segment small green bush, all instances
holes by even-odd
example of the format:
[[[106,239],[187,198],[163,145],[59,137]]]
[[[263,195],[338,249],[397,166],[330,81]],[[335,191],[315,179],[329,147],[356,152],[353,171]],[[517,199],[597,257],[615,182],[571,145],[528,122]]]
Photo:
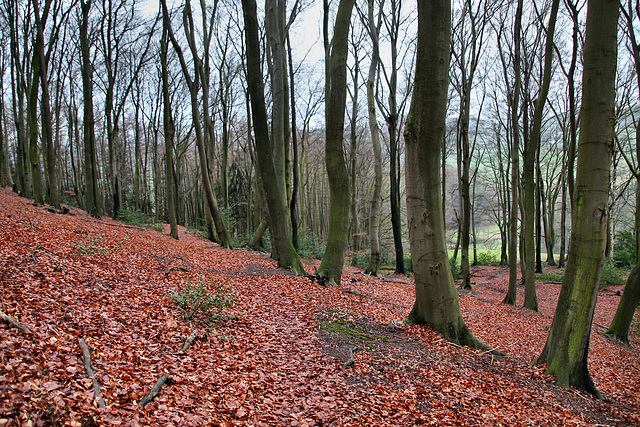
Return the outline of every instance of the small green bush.
[[[130,206],[126,204],[120,208],[116,220],[132,225],[145,226],[147,222],[144,217],[144,214],[139,210],[130,207]]]
[[[235,295],[229,292],[223,283],[207,283],[201,281],[197,283],[190,283],[181,289],[173,288],[171,292],[171,298],[183,312],[186,321],[190,321],[194,320],[208,328],[213,328],[219,322],[225,319],[224,309],[235,305]]]
[[[91,241],[85,240],[86,241],[76,240],[74,242],[74,246],[78,253],[82,255],[103,255],[112,253],[118,250],[122,247],[124,242],[128,237],[128,232],[125,237],[116,247],[110,248],[104,247],[99,244],[99,241],[104,237],[103,233],[98,236],[94,236]]]
[[[609,285],[621,285],[625,284],[625,280],[623,279],[621,270],[615,266],[615,262],[610,259],[606,259],[604,263],[600,283],[600,289]]]
[[[618,268],[631,269],[635,265],[636,257],[636,244],[633,232],[629,231],[623,231],[616,234],[613,258],[613,265]]]
[[[298,251],[299,255],[306,258],[310,258],[321,259],[323,256],[326,249],[326,243],[319,240],[313,233],[306,229],[300,228],[298,234]]]
[[[454,279],[458,279],[462,278],[462,274],[456,263],[456,258],[455,260],[452,256],[449,260],[452,275]]]
[[[498,266],[500,262],[500,260],[498,256],[493,252],[483,251],[479,251],[477,254],[477,259],[478,265],[483,265]]]
[[[544,273],[536,274],[536,280],[544,282],[549,282],[560,283],[563,281],[564,277],[564,271],[560,271],[562,272],[548,272]]]
[[[623,285],[625,281],[622,276],[622,271],[614,266],[614,262],[610,259],[605,259],[600,281],[600,289],[610,285]],[[564,278],[564,271],[557,273],[552,272],[550,273],[544,273],[536,275],[536,279],[545,282],[562,282]]]

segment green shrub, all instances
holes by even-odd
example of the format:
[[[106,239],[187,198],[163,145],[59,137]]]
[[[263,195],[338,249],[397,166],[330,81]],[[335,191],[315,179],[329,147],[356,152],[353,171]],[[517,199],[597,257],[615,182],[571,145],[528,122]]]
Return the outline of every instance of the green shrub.
[[[636,257],[636,242],[632,231],[623,231],[616,234],[613,258],[613,265],[618,268],[631,269],[635,265]]]
[[[409,254],[404,256],[404,265],[406,273],[413,273],[413,265],[412,258],[411,254]]]
[[[485,265],[498,266],[500,262],[500,260],[498,256],[493,252],[487,251],[479,251],[477,254],[477,261],[478,265]]]
[[[117,220],[131,225],[144,226],[148,223],[147,222],[144,217],[144,214],[139,210],[130,207],[129,205],[125,204],[118,210]]]
[[[306,258],[310,258],[321,259],[323,256],[326,249],[326,243],[321,241],[311,232],[305,228],[301,228],[298,232],[298,251],[299,255]]]
[[[536,280],[544,282],[547,282],[560,283],[563,281],[564,277],[564,269],[563,271],[557,272],[548,272],[544,273],[536,274]]]
[[[462,278],[462,274],[456,263],[456,261],[452,256],[449,260],[452,275],[454,279],[458,279]]]
[[[103,247],[98,242],[104,237],[103,233],[98,236],[94,236],[91,241],[85,240],[86,241],[76,240],[74,242],[74,246],[80,255],[103,255],[112,253],[118,250],[122,247],[124,242],[128,237],[128,232],[123,240],[116,246],[112,248]]]
[[[173,288],[170,295],[172,299],[184,313],[185,320],[189,321],[193,320],[208,328],[212,328],[219,322],[225,319],[224,309],[235,305],[235,295],[229,292],[223,283],[207,283],[201,281],[197,283],[190,283],[181,289]]]
[[[625,280],[623,279],[621,270],[615,266],[615,262],[610,259],[606,259],[604,263],[600,283],[600,289],[609,285],[621,285],[625,284]]]
[[[625,283],[625,281],[622,276],[622,271],[614,266],[614,262],[610,259],[605,259],[600,281],[600,289],[610,285],[621,285]],[[556,273],[554,272],[544,273],[536,275],[536,279],[545,282],[562,282],[564,278],[564,271]]]

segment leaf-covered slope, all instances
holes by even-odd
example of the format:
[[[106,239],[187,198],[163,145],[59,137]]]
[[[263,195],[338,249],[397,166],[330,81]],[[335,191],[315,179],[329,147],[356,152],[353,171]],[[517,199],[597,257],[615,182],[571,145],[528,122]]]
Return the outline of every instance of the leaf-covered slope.
[[[266,255],[242,250],[226,250],[181,231],[179,242],[152,230],[124,225],[107,219],[96,220],[73,208],[70,215],[58,215],[0,188],[0,309],[33,332],[27,334],[5,321],[0,321],[0,425],[377,425],[447,424],[452,425],[578,425],[607,424],[631,425],[640,423],[640,354],[637,334],[632,337],[632,349],[619,346],[594,333],[591,348],[590,367],[597,385],[607,398],[603,402],[555,386],[542,367],[530,365],[543,346],[560,286],[539,283],[541,314],[499,304],[507,286],[502,271],[494,268],[475,271],[476,291],[460,295],[463,314],[476,336],[510,355],[502,359],[450,345],[428,327],[399,325],[413,303],[413,286],[404,278],[373,279],[354,269],[346,269],[341,287],[321,287],[312,281],[280,272]],[[204,335],[200,325],[188,323],[170,296],[172,288],[199,282],[222,283],[237,294],[235,306],[227,311],[231,317],[218,326],[215,334]],[[107,408],[96,409],[92,381],[86,377],[78,339],[83,338],[92,351],[92,363]],[[607,326],[619,301],[614,291],[601,292],[595,321]],[[161,374],[169,374],[176,383],[163,386],[155,399],[142,408],[139,404]],[[185,353],[180,350],[196,327],[201,335]],[[354,347],[354,366],[342,368]]]

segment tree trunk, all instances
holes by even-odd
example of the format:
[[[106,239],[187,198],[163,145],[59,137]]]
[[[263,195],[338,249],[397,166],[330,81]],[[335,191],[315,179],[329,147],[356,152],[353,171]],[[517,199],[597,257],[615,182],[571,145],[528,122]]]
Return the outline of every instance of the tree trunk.
[[[48,78],[48,65],[44,50],[44,27],[51,4],[51,0],[46,1],[44,7],[44,12],[41,19],[38,2],[35,0],[31,0],[34,10],[34,15],[37,30],[36,35],[37,40],[34,46],[34,58],[37,58],[38,64],[38,76],[40,80],[41,94],[41,106],[42,137],[46,152],[46,164],[47,200],[53,207],[60,208],[60,203],[58,189],[58,179],[57,164],[58,158],[55,147],[52,122]]]
[[[521,23],[523,4],[523,0],[518,0],[514,29],[514,85],[510,94],[510,101],[512,132],[511,165],[511,207],[509,223],[509,282],[508,291],[503,301],[505,304],[516,305],[518,234],[519,180],[520,182],[519,161],[519,141],[520,137],[519,122],[519,99],[521,82],[520,69],[520,55]]]
[[[178,241],[178,232],[176,214],[176,210],[173,165],[173,148],[174,130],[173,121],[171,115],[171,110],[167,63],[167,28],[164,26],[161,42],[161,52],[162,84],[163,102],[164,106],[163,121],[165,152],[166,195],[168,216],[170,228],[170,236]]]
[[[209,166],[207,162],[207,150],[206,146],[209,139],[210,124],[208,118],[208,109],[205,109],[205,128],[203,132],[198,93],[201,85],[200,79],[207,75],[204,71],[202,62],[198,56],[198,51],[195,45],[195,39],[190,2],[186,2],[183,16],[185,23],[185,35],[189,43],[195,65],[194,79],[192,80],[181,48],[173,33],[170,23],[166,4],[166,0],[161,0],[163,19],[168,30],[169,38],[179,58],[182,70],[190,92],[191,106],[200,166],[200,172],[202,176],[202,183],[209,212],[215,225],[217,237],[221,246],[231,248],[231,241],[218,206],[217,200],[212,187],[209,175]]]
[[[83,119],[84,131],[84,156],[86,209],[89,214],[95,217],[100,217],[102,214],[102,203],[98,185],[98,174],[95,135],[95,123],[93,107],[93,67],[91,61],[91,56],[88,33],[89,19],[89,13],[92,0],[85,1],[81,0],[82,14],[82,20],[80,26],[80,36],[82,59],[82,71],[84,106],[84,115]]]
[[[257,9],[255,0],[243,0],[242,5],[244,13],[246,48],[248,90],[250,94],[258,171],[260,175],[269,213],[272,243],[272,254],[282,268],[291,268],[296,274],[305,275],[303,266],[290,240],[288,231],[289,221],[285,191],[282,180],[274,179],[277,173],[272,149],[270,144],[264,95],[264,88],[260,66],[260,56],[258,32]]]
[[[379,60],[379,47],[378,32],[379,24],[375,25],[373,12],[374,6],[374,0],[368,0],[368,19],[369,33],[372,43],[371,63],[369,69],[367,81],[367,101],[369,125],[374,156],[374,183],[369,222],[370,261],[365,271],[366,274],[370,274],[376,276],[381,263],[381,254],[379,238],[379,229],[381,197],[382,181],[382,156],[378,124],[376,116],[375,99],[375,86],[376,72]]]
[[[293,65],[291,44],[289,35],[287,31],[287,47],[290,83],[291,126],[292,130],[292,149],[293,153],[292,166],[292,182],[291,197],[289,205],[291,225],[291,237],[293,246],[296,251],[299,249],[298,234],[297,200],[298,196],[300,175],[299,168],[298,142],[297,127],[297,117],[295,97],[295,78]]]
[[[441,146],[443,139],[447,97],[451,27],[451,5],[449,0],[428,1],[418,0],[418,31],[415,80],[413,95],[405,129],[406,160],[407,208],[411,250],[415,275],[416,297],[413,308],[408,317],[409,323],[426,323],[445,336],[450,341],[476,348],[489,349],[486,345],[477,339],[466,326],[461,314],[458,298],[448,262],[440,189]]]
[[[346,166],[343,147],[344,121],[344,112],[346,104],[346,66],[348,54],[348,37],[352,10],[356,0],[340,0],[334,25],[334,32],[327,59],[326,78],[328,86],[326,90],[326,130],[325,153],[326,170],[328,175],[330,198],[329,225],[329,232],[325,252],[318,273],[319,280],[326,284],[339,285],[344,262],[344,257],[348,241],[348,221],[350,197],[349,179]]]
[[[640,301],[640,263],[637,263],[630,274],[625,287],[615,315],[607,332],[606,333],[628,344],[629,329],[634,317],[637,308]]]
[[[617,59],[617,24],[619,12],[618,2],[611,0],[589,0],[584,48],[583,96],[581,112],[581,125],[578,149],[578,159],[569,257],[555,315],[545,347],[538,361],[547,364],[547,373],[557,377],[557,383],[562,386],[574,386],[599,396],[588,371],[587,362],[589,340],[602,268],[606,237],[607,208],[610,176],[610,159],[613,127],[615,96],[615,82]]]
[[[525,253],[525,260],[526,265],[524,278],[525,288],[525,300],[524,307],[537,311],[538,307],[535,285],[535,268],[536,262],[535,253],[534,229],[537,224],[539,229],[539,219],[536,219],[536,194],[535,165],[540,145],[541,132],[543,112],[546,101],[551,79],[554,41],[555,24],[560,0],[553,0],[546,36],[544,68],[539,95],[535,103],[530,139],[525,142],[525,151],[523,169],[524,178],[523,213]],[[538,189],[538,194],[542,190]]]

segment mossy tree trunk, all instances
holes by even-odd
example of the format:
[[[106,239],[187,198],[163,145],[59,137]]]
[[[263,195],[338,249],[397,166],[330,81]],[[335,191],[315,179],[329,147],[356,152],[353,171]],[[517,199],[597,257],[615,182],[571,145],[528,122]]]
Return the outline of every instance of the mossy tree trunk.
[[[440,184],[441,146],[443,142],[448,87],[449,55],[451,31],[451,0],[418,0],[418,31],[415,81],[413,95],[405,129],[407,206],[410,244],[415,276],[416,298],[413,308],[408,317],[409,323],[426,323],[444,335],[450,341],[476,348],[489,349],[470,332],[463,319],[447,256]]]
[[[628,344],[628,338],[630,326],[633,320],[634,315],[640,301],[640,263],[637,263],[630,274],[613,320],[606,334],[613,336]]]
[[[589,0],[584,48],[583,94],[581,113],[581,125],[578,146],[578,156],[573,207],[573,216],[569,256],[562,287],[550,332],[545,347],[538,361],[547,364],[547,373],[556,376],[558,385],[578,387],[598,396],[598,392],[588,372],[587,361],[589,341],[602,268],[606,241],[606,228],[615,97],[615,82],[617,59],[617,28],[619,5],[616,0]]]
[[[346,165],[343,146],[344,122],[344,115],[346,103],[346,66],[348,54],[348,39],[352,10],[356,0],[340,0],[335,20],[333,36],[331,43],[326,43],[326,93],[325,110],[326,122],[325,159],[328,178],[330,195],[329,228],[328,239],[324,255],[317,274],[320,281],[327,284],[339,286],[344,262],[344,257],[348,241],[348,221],[350,206],[350,197],[349,178]],[[325,41],[328,16],[328,7],[325,7]]]

